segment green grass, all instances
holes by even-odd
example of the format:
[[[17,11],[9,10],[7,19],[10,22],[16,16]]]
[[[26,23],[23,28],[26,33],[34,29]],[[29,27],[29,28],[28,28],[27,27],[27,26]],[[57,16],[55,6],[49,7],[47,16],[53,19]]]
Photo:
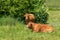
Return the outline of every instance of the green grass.
[[[60,0],[46,0],[46,4],[49,6],[60,6]]]
[[[60,0],[46,0],[46,5],[48,6],[49,10],[60,10]]]
[[[59,5],[60,1],[60,0],[46,0],[47,5],[50,6],[60,6],[60,3]]]
[[[49,11],[49,17],[48,22],[51,26],[52,24],[55,29],[55,31],[51,33],[40,33],[42,32],[36,33],[31,31],[30,29],[26,28],[26,25],[22,23],[17,23],[17,21],[15,25],[4,25],[4,24],[0,26],[0,40],[60,40],[60,24],[59,26],[60,22],[59,24],[60,20],[60,11]],[[13,21],[14,20],[10,21],[13,22]]]

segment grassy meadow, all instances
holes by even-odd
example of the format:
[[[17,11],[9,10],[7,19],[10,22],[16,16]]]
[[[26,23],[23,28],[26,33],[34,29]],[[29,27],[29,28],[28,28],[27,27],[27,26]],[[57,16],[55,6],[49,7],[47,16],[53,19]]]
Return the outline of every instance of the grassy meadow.
[[[60,0],[46,0],[46,4],[49,8],[49,10],[60,10]]]
[[[35,33],[35,32],[31,32],[31,30],[27,28],[26,28],[26,25],[22,23],[18,22],[16,20],[10,19],[9,17],[5,18],[5,20],[4,20],[4,17],[0,21],[1,25],[0,25],[0,40],[60,40],[60,23],[59,22],[60,22],[60,11],[49,11],[49,18],[47,22],[55,28],[55,31],[51,33],[42,33],[43,32]],[[9,25],[10,22],[12,22],[11,25]],[[8,20],[10,21],[9,23],[5,23],[8,22]],[[13,25],[12,24],[15,22],[15,24]],[[3,21],[3,23],[1,23],[1,21]],[[10,19],[10,20],[9,19]],[[6,20],[7,20],[7,21]],[[4,23],[4,24],[3,24]],[[8,24],[8,25],[7,25]]]

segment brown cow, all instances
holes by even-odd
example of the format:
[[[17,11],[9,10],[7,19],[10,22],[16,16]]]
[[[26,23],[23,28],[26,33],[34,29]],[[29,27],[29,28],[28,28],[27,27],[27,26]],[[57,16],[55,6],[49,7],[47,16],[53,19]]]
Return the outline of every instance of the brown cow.
[[[25,19],[27,25],[31,20],[31,22],[35,22],[34,21],[35,18],[33,14],[29,14],[27,13],[24,15]]]
[[[46,24],[39,24],[31,22],[30,21],[27,25],[27,27],[31,29],[35,32],[40,32],[38,31],[43,32],[50,32],[54,31],[53,27],[50,26]]]

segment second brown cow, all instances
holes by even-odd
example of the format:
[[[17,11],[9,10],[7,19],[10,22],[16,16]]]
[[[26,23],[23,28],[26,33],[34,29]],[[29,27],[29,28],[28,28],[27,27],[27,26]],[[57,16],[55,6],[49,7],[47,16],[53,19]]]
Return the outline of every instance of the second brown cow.
[[[35,18],[33,14],[26,13],[26,14],[24,15],[25,19],[27,25],[30,21],[33,22],[34,22]]]

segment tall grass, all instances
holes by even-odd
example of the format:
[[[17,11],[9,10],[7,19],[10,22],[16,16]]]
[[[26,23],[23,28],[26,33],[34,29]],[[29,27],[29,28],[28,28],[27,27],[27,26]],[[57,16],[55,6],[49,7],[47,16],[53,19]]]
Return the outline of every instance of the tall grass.
[[[19,23],[18,19],[13,18],[13,17],[8,16],[4,16],[0,18],[0,25],[11,25],[9,26],[13,25],[17,25],[15,24]]]

